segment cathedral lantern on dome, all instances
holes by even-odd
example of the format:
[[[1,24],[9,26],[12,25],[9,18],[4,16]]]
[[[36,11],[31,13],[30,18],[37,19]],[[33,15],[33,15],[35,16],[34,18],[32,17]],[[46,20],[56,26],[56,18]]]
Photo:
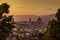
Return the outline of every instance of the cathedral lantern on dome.
[[[38,24],[39,23],[43,22],[42,21],[40,17],[37,19]]]

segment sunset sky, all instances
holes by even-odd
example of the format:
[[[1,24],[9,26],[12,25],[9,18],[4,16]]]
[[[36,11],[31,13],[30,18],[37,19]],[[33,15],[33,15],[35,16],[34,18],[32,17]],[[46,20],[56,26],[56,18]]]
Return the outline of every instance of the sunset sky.
[[[10,6],[10,14],[13,15],[48,15],[54,13],[56,13],[57,9],[60,8],[60,0],[0,0],[0,4],[4,3],[8,3]]]

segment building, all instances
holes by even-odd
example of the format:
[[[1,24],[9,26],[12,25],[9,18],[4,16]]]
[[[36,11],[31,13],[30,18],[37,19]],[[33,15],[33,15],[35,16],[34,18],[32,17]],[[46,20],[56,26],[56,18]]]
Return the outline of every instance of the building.
[[[30,21],[20,21],[18,24],[17,22],[17,26],[19,26],[21,28],[38,28],[42,26],[43,24],[41,18],[39,17],[36,21],[32,21],[30,17],[29,20]]]

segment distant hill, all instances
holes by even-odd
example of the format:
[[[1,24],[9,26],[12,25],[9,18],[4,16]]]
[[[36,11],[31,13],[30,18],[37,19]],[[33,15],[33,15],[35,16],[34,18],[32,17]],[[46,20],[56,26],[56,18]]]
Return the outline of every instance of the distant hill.
[[[41,17],[42,19],[42,21],[44,25],[42,26],[47,26],[49,21],[55,18],[55,14],[50,14],[52,15],[45,15]]]

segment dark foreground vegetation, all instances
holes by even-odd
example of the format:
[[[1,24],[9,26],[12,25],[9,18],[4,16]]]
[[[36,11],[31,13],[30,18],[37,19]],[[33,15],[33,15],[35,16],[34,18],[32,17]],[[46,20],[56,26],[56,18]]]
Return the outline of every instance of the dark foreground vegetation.
[[[56,12],[55,18],[50,21],[49,21],[46,32],[45,33],[45,37],[44,35],[45,39],[46,40],[60,40],[60,9],[58,9],[57,14]]]
[[[12,33],[12,28],[14,27],[13,22],[13,16],[9,15],[11,16],[6,15],[9,14],[9,10],[10,6],[6,3],[2,3],[0,6],[0,40],[5,40],[7,36],[10,36],[8,35]],[[4,14],[5,14],[5,15],[4,16]]]

